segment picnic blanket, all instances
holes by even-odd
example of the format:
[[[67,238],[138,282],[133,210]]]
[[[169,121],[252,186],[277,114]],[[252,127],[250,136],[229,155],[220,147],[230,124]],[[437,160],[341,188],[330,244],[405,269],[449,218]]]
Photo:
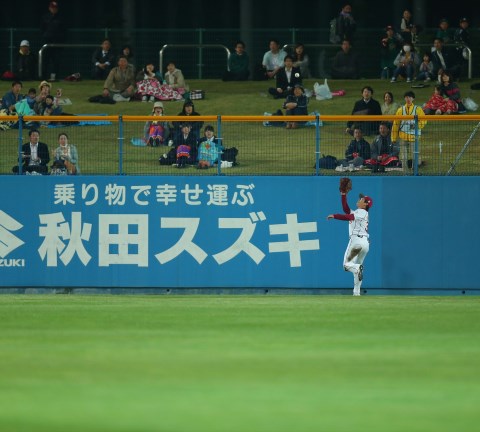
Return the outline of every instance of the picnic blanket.
[[[79,120],[81,121],[71,123],[70,126],[96,126],[111,125],[112,123],[111,121],[101,120]],[[66,122],[64,123],[60,123],[48,124],[47,127],[52,128],[60,127],[64,127],[70,123],[71,122]],[[76,116],[106,116],[109,114],[73,114]]]

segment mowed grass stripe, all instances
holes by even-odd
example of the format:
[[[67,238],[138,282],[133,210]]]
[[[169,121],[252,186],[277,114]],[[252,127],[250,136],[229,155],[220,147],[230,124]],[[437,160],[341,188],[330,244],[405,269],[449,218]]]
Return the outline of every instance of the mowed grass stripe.
[[[20,296],[1,295],[0,300],[1,331],[0,336],[0,431],[307,431],[311,430],[340,431],[431,431],[476,430],[479,420],[480,380],[478,376],[480,299],[476,297],[417,297],[281,296]]]

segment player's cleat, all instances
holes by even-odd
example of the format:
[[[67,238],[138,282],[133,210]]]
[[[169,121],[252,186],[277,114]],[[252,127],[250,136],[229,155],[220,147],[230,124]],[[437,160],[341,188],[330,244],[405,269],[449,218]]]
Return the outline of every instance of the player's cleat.
[[[362,281],[363,277],[363,265],[360,265],[359,269],[358,276],[359,281]]]
[[[353,296],[359,296],[362,295],[358,292],[355,292],[354,291]]]

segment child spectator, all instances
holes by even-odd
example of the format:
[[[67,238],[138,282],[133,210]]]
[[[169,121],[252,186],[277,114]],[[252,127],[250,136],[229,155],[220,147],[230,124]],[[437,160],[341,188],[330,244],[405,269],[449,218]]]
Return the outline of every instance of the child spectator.
[[[198,169],[205,169],[210,167],[217,163],[219,159],[219,153],[223,152],[223,147],[218,140],[214,135],[214,129],[212,125],[207,125],[204,130],[205,137],[199,141],[198,152]]]
[[[28,103],[29,107],[33,109],[35,104],[36,98],[36,89],[34,88],[30,88],[28,91],[26,98],[26,99]]]
[[[434,66],[431,60],[430,54],[427,51],[423,56],[423,61],[420,65],[419,68],[419,72],[416,78],[418,81],[422,81],[422,80],[427,82],[432,80],[434,77],[433,72]]]
[[[169,129],[168,122],[164,121],[155,120],[151,121],[147,121],[144,126],[144,139],[148,146],[157,147],[165,144],[165,141],[169,135]],[[162,102],[157,101],[154,104],[152,111],[152,116],[164,116],[164,107]]]

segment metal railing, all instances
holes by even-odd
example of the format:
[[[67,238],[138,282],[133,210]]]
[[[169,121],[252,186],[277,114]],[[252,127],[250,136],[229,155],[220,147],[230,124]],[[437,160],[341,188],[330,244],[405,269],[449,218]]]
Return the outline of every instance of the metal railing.
[[[159,70],[163,71],[164,62],[163,61],[164,53],[167,48],[178,48],[182,49],[189,48],[198,48],[198,79],[202,79],[203,77],[202,71],[204,66],[203,61],[203,49],[212,48],[220,48],[225,50],[226,54],[226,68],[228,68],[228,59],[230,55],[230,50],[226,46],[219,44],[166,44],[159,50]]]

